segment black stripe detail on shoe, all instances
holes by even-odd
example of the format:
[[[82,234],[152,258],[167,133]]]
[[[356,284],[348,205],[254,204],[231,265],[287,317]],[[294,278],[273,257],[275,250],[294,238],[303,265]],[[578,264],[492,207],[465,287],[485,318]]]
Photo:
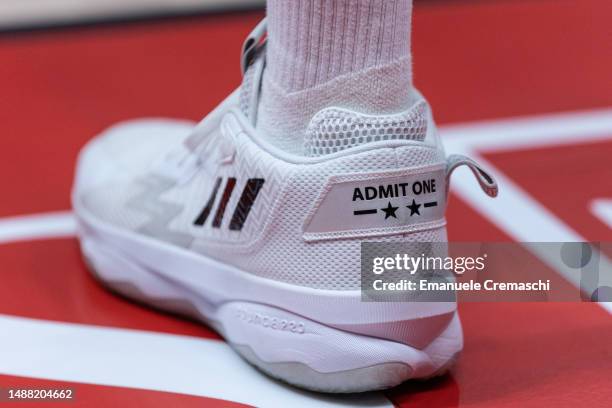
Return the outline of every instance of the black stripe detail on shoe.
[[[253,179],[249,179],[244,188],[231,220],[229,227],[230,230],[239,231],[241,230],[251,210],[252,206],[260,191],[265,181],[265,179],[255,178]]]
[[[228,178],[222,197],[213,220],[212,226],[216,228],[220,228],[223,218],[226,207],[236,183],[236,178]]]
[[[203,226],[205,223],[211,211],[215,201],[218,190],[220,186],[222,180],[221,178],[217,178],[211,194],[205,206],[200,214],[194,222],[194,225],[199,226]]]
[[[433,207],[437,206],[437,201],[433,201],[435,202],[428,202],[424,203],[424,207],[426,208]]]
[[[356,210],[353,212],[355,216],[356,215],[362,215],[375,214],[377,213],[377,209],[368,209],[366,210]]]

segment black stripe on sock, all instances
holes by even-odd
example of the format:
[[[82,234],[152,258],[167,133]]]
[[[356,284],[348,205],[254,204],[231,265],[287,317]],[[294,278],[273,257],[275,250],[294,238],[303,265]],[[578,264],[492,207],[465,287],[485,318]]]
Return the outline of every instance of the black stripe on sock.
[[[249,179],[244,188],[242,194],[231,219],[229,229],[237,231],[241,230],[250,212],[254,202],[265,181],[264,179],[256,178],[252,179]]]
[[[236,178],[228,178],[222,197],[213,220],[212,226],[216,228],[220,228],[223,218],[226,207],[236,183]]]
[[[222,180],[221,178],[217,178],[211,194],[205,206],[202,211],[199,215],[194,222],[194,225],[199,226],[203,226],[205,223],[211,211],[215,201],[216,196]]]

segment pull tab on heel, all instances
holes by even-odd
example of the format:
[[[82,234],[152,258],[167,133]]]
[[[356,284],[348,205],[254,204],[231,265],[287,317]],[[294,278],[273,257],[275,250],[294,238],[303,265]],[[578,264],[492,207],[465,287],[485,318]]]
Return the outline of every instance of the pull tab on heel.
[[[478,163],[466,156],[457,154],[454,154],[447,157],[446,183],[447,189],[450,184],[450,177],[455,169],[463,165],[467,165],[476,178],[483,191],[490,197],[495,198],[498,194],[498,185],[493,176],[481,167]]]

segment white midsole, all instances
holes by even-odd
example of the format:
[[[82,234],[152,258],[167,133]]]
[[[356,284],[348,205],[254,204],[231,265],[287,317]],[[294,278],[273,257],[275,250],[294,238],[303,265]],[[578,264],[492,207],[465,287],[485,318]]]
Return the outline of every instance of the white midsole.
[[[111,282],[130,282],[149,298],[186,300],[206,319],[219,323],[226,338],[234,344],[248,346],[264,362],[299,362],[321,373],[334,372],[372,366],[390,362],[405,362],[411,366],[414,376],[421,377],[431,375],[445,361],[430,357],[441,354],[449,358],[461,349],[462,340],[457,317],[439,337],[451,337],[451,343],[445,342],[442,350],[431,350],[431,345],[423,351],[399,342],[353,333],[335,328],[348,324],[378,324],[389,322],[400,324],[405,321],[450,314],[451,319],[457,306],[453,303],[400,302],[392,303],[361,302],[361,291],[330,291],[297,286],[258,277],[213,259],[119,228],[95,218],[85,209],[75,205],[82,248],[103,280]]]

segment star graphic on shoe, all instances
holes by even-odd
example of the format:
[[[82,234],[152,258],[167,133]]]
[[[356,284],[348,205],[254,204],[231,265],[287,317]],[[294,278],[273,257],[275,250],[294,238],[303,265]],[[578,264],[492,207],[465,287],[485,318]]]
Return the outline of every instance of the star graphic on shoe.
[[[417,204],[413,198],[411,205],[407,206],[406,207],[410,209],[410,216],[412,216],[415,214],[420,215],[419,209],[421,206],[421,204]]]
[[[396,212],[399,207],[396,207],[392,206],[390,202],[389,202],[387,207],[381,209],[385,214],[385,219],[386,219],[392,216],[392,217],[397,218],[396,213]]]

